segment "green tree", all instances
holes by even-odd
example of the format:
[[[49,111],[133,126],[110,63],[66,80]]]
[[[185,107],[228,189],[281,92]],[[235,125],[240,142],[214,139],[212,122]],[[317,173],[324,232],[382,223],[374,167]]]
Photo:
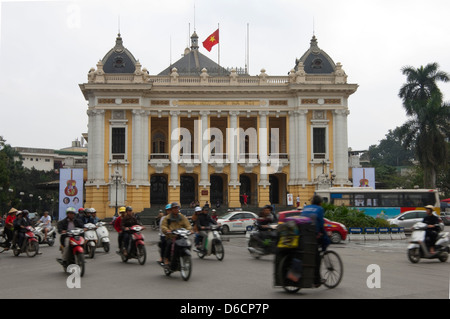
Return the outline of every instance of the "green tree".
[[[403,74],[407,76],[407,83],[402,86],[399,92],[399,96],[403,99],[403,105],[407,114],[411,118],[399,129],[399,133],[403,138],[404,146],[413,148],[424,173],[424,187],[429,188],[435,188],[436,184],[437,172],[445,167],[449,153],[446,140],[450,135],[450,105],[442,102],[442,94],[435,81],[441,81],[446,82],[450,79],[446,73],[438,70],[439,67],[437,63],[433,63],[426,66],[415,69],[411,67],[406,67],[402,69]]]
[[[408,108],[409,101],[413,101],[426,100],[431,97],[432,93],[436,91],[440,92],[436,82],[438,81],[447,82],[450,80],[449,75],[445,72],[438,70],[440,66],[436,63],[430,63],[425,66],[421,66],[416,69],[411,66],[406,66],[402,68],[402,72],[407,78],[407,82],[400,88],[399,97],[403,99],[404,104],[407,111],[407,115],[414,116],[415,112],[414,111],[410,112]]]

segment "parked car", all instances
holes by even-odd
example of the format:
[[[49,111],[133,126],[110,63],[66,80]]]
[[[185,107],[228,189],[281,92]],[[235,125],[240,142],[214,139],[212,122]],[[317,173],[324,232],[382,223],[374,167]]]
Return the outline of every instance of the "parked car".
[[[411,210],[400,214],[394,217],[395,218],[388,219],[388,222],[392,225],[396,225],[399,227],[404,227],[405,232],[409,232],[412,231],[412,226],[418,222],[422,222],[424,218],[427,214],[425,210]],[[433,214],[439,218],[439,224],[441,231],[444,230],[444,224],[442,218],[438,216],[434,211]]]
[[[328,234],[332,243],[337,244],[344,240],[345,241],[347,237],[348,232],[346,226],[340,223],[328,220],[329,219],[324,218],[324,227]],[[289,211],[278,212],[278,220],[279,224],[285,221],[286,217],[299,216],[301,215],[301,210],[293,210]]]
[[[248,226],[253,226],[254,222],[258,217],[255,213],[246,211],[235,211],[219,217],[217,221],[222,227],[222,233],[227,234],[230,232],[245,232]]]
[[[446,225],[450,225],[450,212],[442,212],[442,210],[440,216],[445,226]]]

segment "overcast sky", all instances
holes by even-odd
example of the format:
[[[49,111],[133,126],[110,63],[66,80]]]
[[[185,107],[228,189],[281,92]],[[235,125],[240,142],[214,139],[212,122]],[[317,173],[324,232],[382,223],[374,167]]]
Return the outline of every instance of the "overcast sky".
[[[350,82],[358,84],[359,88],[349,99],[348,135],[349,147],[355,150],[363,150],[383,139],[389,130],[403,124],[407,120],[398,95],[399,88],[406,80],[400,71],[403,66],[419,67],[436,61],[442,70],[450,73],[450,26],[449,22],[450,0],[415,1],[411,0],[212,0],[102,0],[76,1],[1,1],[0,66],[0,134],[13,146],[59,149],[70,146],[71,142],[87,131],[87,104],[78,85],[87,82],[87,73],[114,46],[119,27],[125,45],[153,76],[180,58],[195,27],[200,43],[220,25],[220,65],[227,67],[245,67],[247,24],[249,24],[249,69],[251,75],[257,75],[263,67],[269,75],[286,75],[309,47],[314,31],[320,48],[326,51],[335,62],[341,62]],[[201,47],[201,52],[217,62],[219,46],[215,46],[210,53]],[[450,83],[440,83],[446,101],[450,95]]]

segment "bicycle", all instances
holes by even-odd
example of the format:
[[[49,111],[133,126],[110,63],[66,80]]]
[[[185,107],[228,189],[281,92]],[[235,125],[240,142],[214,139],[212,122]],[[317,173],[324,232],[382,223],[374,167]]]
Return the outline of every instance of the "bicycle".
[[[314,285],[313,281],[315,268],[304,265],[302,271],[302,275],[299,280],[295,282],[287,278],[287,275],[291,268],[294,258],[301,259],[303,253],[297,252],[285,254],[281,257],[278,265],[276,265],[275,280],[276,286],[280,286],[289,293],[296,293],[302,288],[317,288],[321,285]],[[321,284],[330,289],[337,287],[341,282],[343,275],[343,264],[339,255],[335,251],[327,250],[320,253],[321,262],[320,263],[320,268]]]

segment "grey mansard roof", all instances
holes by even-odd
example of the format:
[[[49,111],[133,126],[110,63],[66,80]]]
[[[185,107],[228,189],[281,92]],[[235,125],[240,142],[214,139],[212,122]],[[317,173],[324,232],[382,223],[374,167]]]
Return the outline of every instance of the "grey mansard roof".
[[[304,70],[307,74],[332,74],[335,70],[335,64],[329,55],[324,51],[318,47],[317,37],[313,36],[310,43],[310,47],[303,55],[300,59],[296,59],[295,68],[297,72],[299,62],[303,62]]]
[[[177,61],[158,74],[159,75],[170,75],[172,69],[175,68],[177,69],[177,73],[184,76],[189,75],[200,75],[203,68],[207,69],[208,76],[219,76],[228,75],[231,73],[206,56],[199,52],[198,37],[195,31],[191,37],[191,48],[186,48],[185,53],[182,58]]]

